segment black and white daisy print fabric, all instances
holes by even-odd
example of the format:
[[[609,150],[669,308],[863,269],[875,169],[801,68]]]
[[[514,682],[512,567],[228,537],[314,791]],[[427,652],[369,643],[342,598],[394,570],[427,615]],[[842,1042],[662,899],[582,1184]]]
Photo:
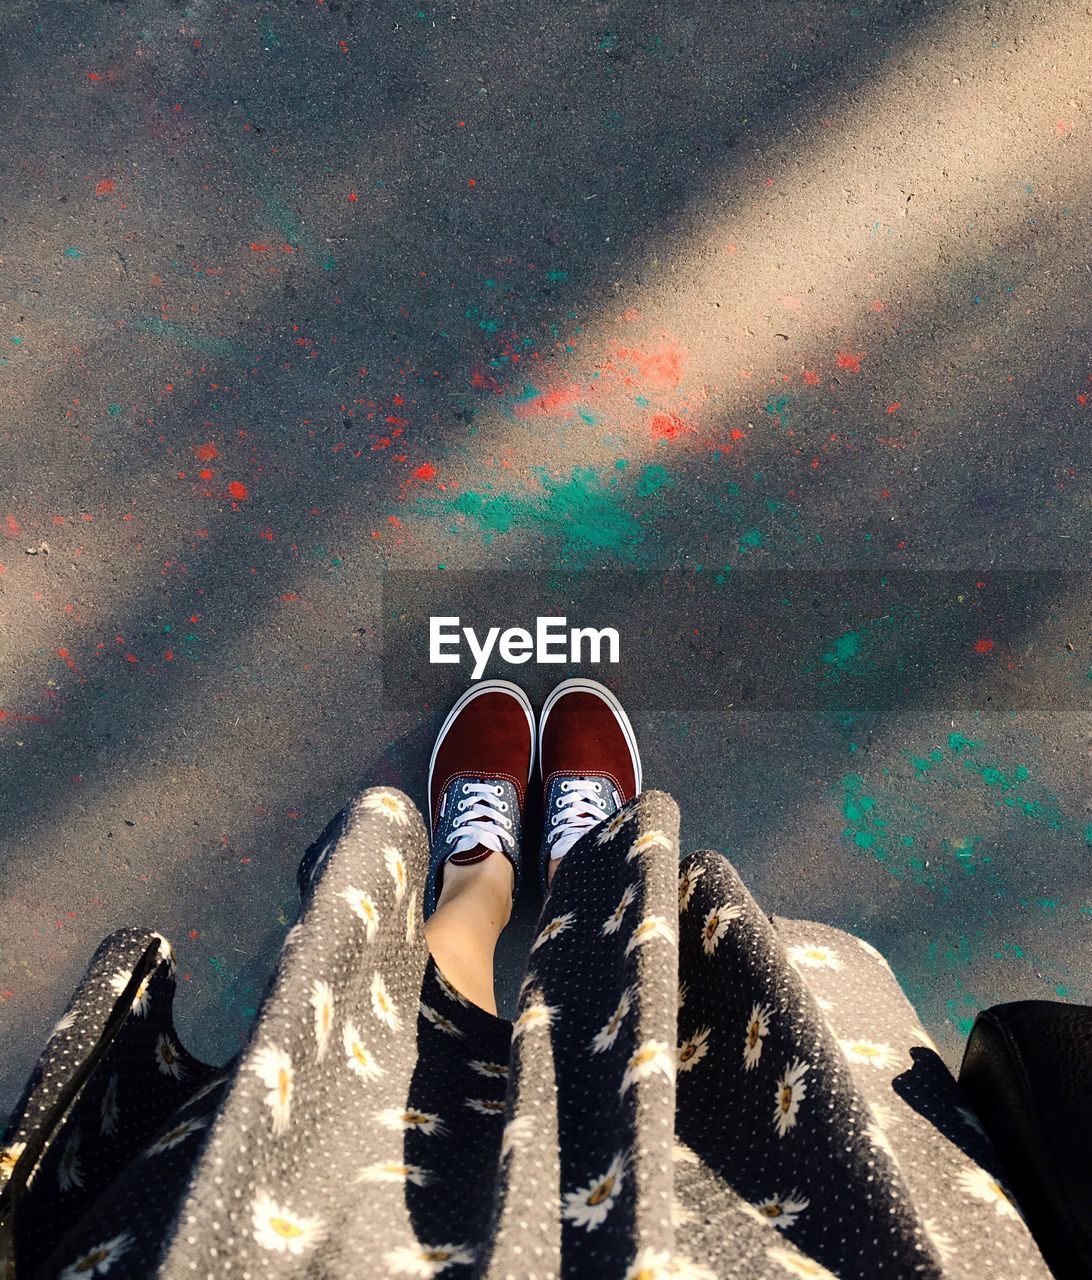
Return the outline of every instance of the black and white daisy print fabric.
[[[872,1277],[1049,1278],[981,1130],[879,953],[859,939],[819,925],[766,918],[723,856],[701,851],[679,864],[677,808],[668,796],[649,792],[584,837],[563,860],[538,925],[514,1021],[497,1018],[468,1003],[430,961],[420,914],[429,851],[422,818],[404,794],[381,787],[358,796],[306,853],[299,873],[304,902],[243,1055],[222,1069],[196,1061],[179,1042],[171,1021],[175,961],[167,941],[128,929],[105,942],[45,1052],[9,1127],[0,1181],[18,1168],[80,1064],[94,1066],[22,1188],[13,1215],[20,1277],[339,1277],[701,1278]],[[128,980],[150,945],[158,948],[149,977],[134,987]],[[105,1046],[103,1032],[122,999],[121,1027]]]

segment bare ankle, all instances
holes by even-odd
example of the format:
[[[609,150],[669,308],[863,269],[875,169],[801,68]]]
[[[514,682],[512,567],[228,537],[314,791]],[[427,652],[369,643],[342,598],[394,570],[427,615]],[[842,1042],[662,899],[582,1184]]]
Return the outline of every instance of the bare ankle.
[[[437,904],[436,914],[460,904],[468,915],[478,916],[485,915],[500,921],[497,933],[507,924],[511,916],[514,873],[511,864],[503,855],[493,854],[481,861],[471,864],[445,864],[442,889]]]

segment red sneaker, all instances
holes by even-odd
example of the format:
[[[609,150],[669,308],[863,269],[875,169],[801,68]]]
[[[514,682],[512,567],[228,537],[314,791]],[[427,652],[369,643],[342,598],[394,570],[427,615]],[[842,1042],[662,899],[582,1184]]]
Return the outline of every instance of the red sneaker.
[[[442,888],[443,868],[448,861],[461,865],[479,862],[499,852],[513,865],[516,893],[520,876],[522,820],[535,754],[534,713],[526,694],[511,682],[491,678],[473,685],[454,704],[439,733],[431,757],[428,777],[431,856],[425,891],[424,918],[433,914]]]
[[[539,757],[543,783],[543,833],[540,854],[540,870],[544,891],[548,886],[549,863],[563,858],[583,835],[607,819],[641,792],[641,761],[633,728],[618,699],[603,685],[591,679],[573,678],[560,683],[549,695],[540,714],[538,732]]]

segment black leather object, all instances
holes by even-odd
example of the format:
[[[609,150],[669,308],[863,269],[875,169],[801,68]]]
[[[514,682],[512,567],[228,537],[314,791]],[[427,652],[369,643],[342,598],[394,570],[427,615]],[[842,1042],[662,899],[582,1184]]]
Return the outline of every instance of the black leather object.
[[[1092,1007],[1044,1001],[1024,1001],[995,1006],[978,1015],[967,1045],[958,1080],[998,1151],[1007,1181],[1056,1280],[1088,1280],[1092,1275]]]

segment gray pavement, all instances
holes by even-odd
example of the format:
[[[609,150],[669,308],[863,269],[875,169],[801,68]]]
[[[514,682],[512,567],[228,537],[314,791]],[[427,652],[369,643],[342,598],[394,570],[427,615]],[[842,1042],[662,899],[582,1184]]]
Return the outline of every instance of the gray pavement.
[[[321,3],[13,3],[1,14],[4,178],[0,230],[0,1110],[7,1110],[98,940],[123,923],[159,928],[180,953],[179,1023],[192,1051],[220,1061],[241,1045],[294,908],[299,853],[361,783],[399,784],[421,800],[428,753],[450,686],[391,676],[412,636],[397,608],[408,570],[442,576],[503,570],[568,594],[574,619],[600,606],[605,574],[633,593],[617,684],[640,734],[648,781],[679,799],[685,846],[725,850],[767,910],[849,926],[882,948],[953,1065],[977,1008],[1014,997],[1090,1000],[1089,473],[1092,20],[1084,3],[730,3],[717,5]],[[824,603],[793,602],[784,634],[802,639],[801,704],[741,685],[740,651],[767,677],[783,649],[754,643],[753,618],[773,616],[778,596],[744,609],[731,584],[745,571],[790,573]],[[924,614],[840,616],[826,573],[961,573]],[[535,906],[526,901],[502,947],[500,987],[508,1002]],[[498,668],[541,698],[558,671]]]

